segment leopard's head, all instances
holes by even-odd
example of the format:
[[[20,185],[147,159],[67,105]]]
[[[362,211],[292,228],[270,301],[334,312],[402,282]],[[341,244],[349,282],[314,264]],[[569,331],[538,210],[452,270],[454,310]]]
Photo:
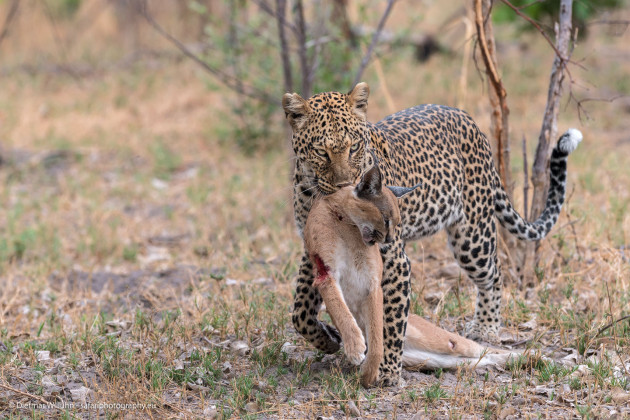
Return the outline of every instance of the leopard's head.
[[[367,151],[369,133],[366,117],[369,88],[366,83],[359,83],[347,94],[332,92],[317,94],[306,100],[296,93],[286,93],[282,100],[284,111],[293,131],[292,143],[302,174],[308,178],[310,186],[317,187],[320,193],[329,194],[343,187],[354,183],[358,178],[373,162],[371,155]]]

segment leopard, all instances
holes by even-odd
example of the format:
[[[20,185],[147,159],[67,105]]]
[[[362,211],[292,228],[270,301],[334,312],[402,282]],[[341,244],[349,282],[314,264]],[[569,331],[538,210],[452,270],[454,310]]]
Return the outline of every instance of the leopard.
[[[404,340],[410,308],[410,261],[405,251],[406,243],[446,231],[448,245],[463,272],[477,287],[474,315],[464,328],[464,335],[473,340],[496,340],[501,324],[501,303],[503,284],[500,262],[497,257],[497,222],[520,240],[537,241],[545,237],[557,221],[565,198],[568,155],[574,151],[582,139],[582,133],[573,127],[560,136],[552,151],[549,163],[549,184],[544,211],[535,221],[526,221],[515,209],[506,192],[494,163],[490,143],[468,112],[448,106],[432,104],[419,105],[395,113],[375,123],[368,122],[367,112],[370,89],[366,82],[359,82],[348,93],[322,92],[305,99],[296,93],[284,93],[281,104],[292,131],[292,147],[295,155],[293,173],[293,210],[298,234],[303,238],[305,223],[313,203],[318,197],[331,194],[355,181],[378,161],[386,184],[404,186],[423,184],[399,201],[401,218],[391,242],[379,244],[383,265],[381,286],[383,298],[383,356],[379,369],[379,381],[382,386],[400,385]],[[316,348],[327,354],[338,352],[342,341],[338,330],[317,317],[323,300],[313,284],[315,270],[312,262],[305,251],[297,273],[292,318],[294,329]]]

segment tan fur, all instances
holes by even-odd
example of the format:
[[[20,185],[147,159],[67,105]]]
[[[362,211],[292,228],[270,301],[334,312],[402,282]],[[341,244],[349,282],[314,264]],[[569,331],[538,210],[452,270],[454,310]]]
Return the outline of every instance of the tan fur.
[[[305,225],[304,236],[306,251],[314,266],[317,275],[313,283],[322,297],[328,311],[342,338],[345,354],[352,363],[357,365],[361,363],[366,348],[364,336],[368,337],[368,354],[361,367],[361,383],[366,387],[373,385],[379,378],[379,366],[383,358],[383,298],[381,284],[383,265],[380,251],[375,242],[383,242],[394,235],[394,231],[400,220],[397,197],[388,189],[380,185],[380,171],[377,177],[364,177],[357,187],[348,186],[315,202]],[[404,344],[403,363],[406,367],[451,368],[463,363],[474,365],[503,364],[511,354],[497,350],[490,351],[479,344],[453,333],[444,330],[413,314],[409,318]],[[367,312],[367,320],[359,321]],[[353,296],[344,295],[344,289]],[[371,169],[367,175],[374,175]]]
[[[328,276],[322,282],[317,285],[319,291],[326,305],[327,310],[342,337],[346,354],[355,361],[355,364],[361,363],[361,356],[365,353],[366,347],[363,335],[354,317],[345,303],[342,292],[341,291],[332,277]]]
[[[367,387],[373,385],[378,378],[379,366],[383,356],[383,303],[382,290],[380,286],[383,267],[379,249],[376,245],[367,245],[360,228],[376,230],[375,236],[382,242],[388,234],[393,236],[393,229],[401,220],[395,196],[389,190],[384,189],[380,198],[375,199],[381,207],[387,208],[387,213],[391,215],[390,228],[386,229],[382,213],[374,202],[359,198],[355,195],[353,185],[343,188],[333,195],[325,196],[314,204],[306,224],[304,236],[306,249],[314,264],[317,256],[329,269],[329,275],[316,279],[314,283],[325,302],[327,310],[340,333],[344,344],[344,350],[349,359],[354,362],[360,361],[365,350],[364,336],[368,337],[368,355],[361,368],[361,383]],[[338,268],[336,262],[340,249],[351,250],[353,263],[363,266],[370,274],[363,285],[367,292],[364,304],[369,307],[369,320],[362,334],[353,314],[349,310],[339,285],[340,280],[333,277]]]

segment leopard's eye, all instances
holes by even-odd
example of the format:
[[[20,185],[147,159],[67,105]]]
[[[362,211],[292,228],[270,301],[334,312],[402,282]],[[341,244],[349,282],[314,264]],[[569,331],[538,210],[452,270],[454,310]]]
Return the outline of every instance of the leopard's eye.
[[[328,159],[328,154],[326,150],[324,149],[314,149],[314,152],[320,157],[325,158],[323,159]]]
[[[351,146],[350,152],[352,153],[356,152],[359,148],[361,143],[359,142],[356,143]]]

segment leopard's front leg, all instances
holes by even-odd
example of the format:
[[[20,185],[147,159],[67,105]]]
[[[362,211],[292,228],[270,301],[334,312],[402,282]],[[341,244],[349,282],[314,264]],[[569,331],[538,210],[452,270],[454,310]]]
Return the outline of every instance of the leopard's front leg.
[[[382,281],[383,297],[384,328],[384,356],[380,366],[379,381],[385,386],[395,386],[399,384],[402,367],[402,355],[408,315],[410,298],[410,263],[404,250],[404,242],[399,239],[391,244],[387,244],[380,249],[383,260],[383,277]]]
[[[312,344],[318,349],[328,354],[336,353],[340,349],[341,338],[337,330],[333,327],[319,320],[318,315],[321,305],[322,299],[319,293],[313,285],[313,268],[310,260],[305,254],[302,259],[297,281],[296,292],[292,319],[295,329]]]

